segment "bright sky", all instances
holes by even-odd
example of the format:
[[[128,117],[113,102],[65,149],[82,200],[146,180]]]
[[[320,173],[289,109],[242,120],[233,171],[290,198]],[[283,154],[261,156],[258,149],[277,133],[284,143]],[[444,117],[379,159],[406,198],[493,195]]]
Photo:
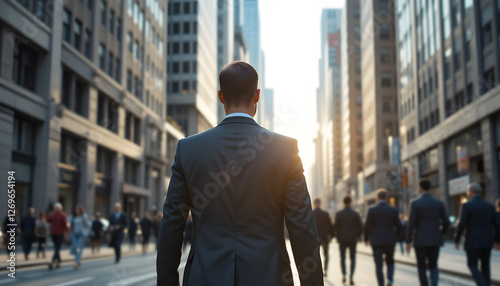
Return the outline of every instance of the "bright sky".
[[[345,0],[313,0],[309,1],[287,0],[259,0],[260,7],[261,37],[261,46],[265,53],[266,65],[266,86],[274,89],[274,110],[275,114],[274,123],[274,131],[299,139],[299,153],[303,162],[307,180],[311,183],[310,168],[315,160],[315,149],[313,141],[317,132],[316,105],[316,90],[319,84],[318,75],[319,71],[318,62],[320,55],[320,24],[322,9],[327,8],[342,8]]]

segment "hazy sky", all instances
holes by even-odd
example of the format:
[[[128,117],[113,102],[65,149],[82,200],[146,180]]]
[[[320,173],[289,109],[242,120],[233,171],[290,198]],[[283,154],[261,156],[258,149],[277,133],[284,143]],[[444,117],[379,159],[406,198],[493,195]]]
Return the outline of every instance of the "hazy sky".
[[[266,85],[270,88],[274,88],[275,104],[274,110],[275,114],[274,125],[275,131],[298,139],[299,145],[299,153],[303,162],[306,176],[309,176],[309,170],[315,159],[315,149],[313,141],[317,133],[316,110],[316,90],[319,84],[318,71],[318,61],[320,54],[320,24],[322,8],[342,8],[345,0],[311,0],[307,1],[289,0],[261,0],[259,3],[260,7],[261,35],[261,46],[265,53],[266,65]]]

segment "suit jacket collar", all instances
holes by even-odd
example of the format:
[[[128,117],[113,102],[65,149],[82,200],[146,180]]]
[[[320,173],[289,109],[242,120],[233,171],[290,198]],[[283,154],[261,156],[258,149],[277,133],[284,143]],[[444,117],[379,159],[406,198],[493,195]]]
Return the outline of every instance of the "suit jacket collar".
[[[232,117],[229,117],[224,119],[219,125],[222,125],[236,123],[251,124],[259,126],[257,122],[252,118],[245,117],[241,116],[236,116]]]

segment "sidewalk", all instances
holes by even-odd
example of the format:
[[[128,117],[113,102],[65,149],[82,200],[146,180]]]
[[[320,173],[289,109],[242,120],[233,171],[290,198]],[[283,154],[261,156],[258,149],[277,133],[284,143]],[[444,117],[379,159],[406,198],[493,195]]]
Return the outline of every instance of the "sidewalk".
[[[454,244],[454,243],[447,242],[440,250],[440,254],[438,264],[439,270],[444,273],[467,278],[472,278],[470,271],[467,266],[466,255],[464,249],[456,250]],[[496,284],[500,285],[500,271],[495,271],[500,269],[500,252],[492,250],[491,261],[491,272],[492,284]],[[396,245],[395,258],[396,262],[416,266],[416,259],[414,249],[412,249],[409,255],[402,255],[401,253],[399,244]],[[358,253],[371,256],[372,254],[372,249],[363,243],[358,243],[357,250]]]
[[[25,260],[23,251],[21,246],[16,251],[16,270],[22,268],[38,266],[48,266],[51,261],[53,254],[53,249],[51,247],[45,251],[45,258],[41,258],[41,253],[40,258],[36,258],[36,252],[37,248],[35,244],[33,244],[32,250],[29,256],[29,260]],[[82,256],[82,263],[85,263],[85,260],[93,259],[114,258],[114,249],[110,247],[106,244],[102,244],[99,253],[95,253],[93,254],[90,246],[85,247]],[[122,252],[121,251],[122,258],[131,255],[142,254],[142,246],[140,243],[136,243],[135,250],[129,250],[129,243],[123,243],[121,248]],[[62,263],[74,263],[75,256],[70,255],[70,246],[64,245],[60,252]],[[7,261],[8,257],[4,249],[0,255],[0,272],[8,271],[7,266],[8,267]],[[148,248],[148,253],[156,252],[156,247],[155,243],[149,243]]]

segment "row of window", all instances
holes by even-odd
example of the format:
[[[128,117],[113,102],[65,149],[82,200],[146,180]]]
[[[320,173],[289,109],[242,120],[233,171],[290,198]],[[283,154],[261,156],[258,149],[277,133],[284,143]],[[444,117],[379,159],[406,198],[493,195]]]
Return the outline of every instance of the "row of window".
[[[197,42],[195,41],[193,42],[172,42],[167,45],[167,54],[170,55],[176,55],[181,54],[181,45],[182,47],[182,54],[196,54],[197,52]]]
[[[420,135],[424,134],[425,133],[434,127],[438,125],[440,121],[439,114],[439,109],[434,110],[436,111],[430,113],[430,115],[425,117],[424,119],[419,121],[419,131]]]
[[[168,23],[168,28],[167,26],[168,34],[169,35],[177,35],[184,34],[182,35],[191,34],[197,34],[198,26],[196,21],[192,22],[182,22],[184,23],[176,22]],[[182,32],[181,29],[181,25],[182,27]]]
[[[184,93],[182,94],[189,93],[195,93],[197,89],[197,81],[190,81],[184,80],[186,81],[169,81],[167,84],[167,92],[170,93]]]
[[[115,11],[111,9],[109,12],[109,33],[113,35],[116,31],[117,39],[119,41],[121,41],[121,20],[120,18],[115,16]],[[107,4],[105,1],[101,1],[100,13],[101,15],[101,23],[105,28],[108,24],[108,20],[107,17],[108,13]],[[115,26],[115,22],[116,24],[116,29]]]
[[[179,2],[173,2],[169,1],[168,8],[168,15],[192,14],[196,15],[198,12],[198,4],[196,1],[192,2],[184,2],[183,0],[182,7],[182,12],[181,9],[181,3]]]
[[[80,52],[81,52],[89,59],[91,59],[91,51],[92,47],[91,42],[91,34],[90,30],[86,29],[83,37],[83,47],[82,44],[82,37],[83,29],[82,22],[78,20],[72,21],[72,16],[70,12],[64,9],[63,16],[63,25],[62,30],[63,34],[62,36],[63,40],[71,44],[72,42],[73,47]],[[73,30],[70,28],[73,22]]]
[[[197,73],[197,61],[191,61],[193,62],[188,61],[180,62],[175,61],[173,62],[169,62],[167,66],[167,72],[170,73],[175,74],[184,73],[182,74],[193,73],[193,74]],[[181,69],[182,66],[182,71]]]
[[[415,110],[416,107],[415,102],[415,97],[413,94],[410,99],[409,97],[405,102],[401,104],[400,109],[400,117],[403,118],[408,115],[411,111]]]
[[[121,62],[119,58],[114,56],[113,52],[109,51],[107,54],[107,61],[106,58],[106,47],[104,44],[100,44],[98,54],[99,52],[99,68],[108,74],[111,78],[115,79],[118,83],[121,83]]]
[[[411,128],[411,129],[407,131],[406,135],[406,139],[408,145],[409,144],[415,140],[415,128]]]

